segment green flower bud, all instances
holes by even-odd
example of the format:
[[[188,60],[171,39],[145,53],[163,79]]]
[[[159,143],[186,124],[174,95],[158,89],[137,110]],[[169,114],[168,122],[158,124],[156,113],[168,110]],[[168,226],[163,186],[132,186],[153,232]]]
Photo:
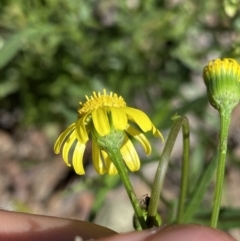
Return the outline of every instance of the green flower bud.
[[[209,101],[211,105],[219,111],[227,109],[231,111],[238,103],[240,99],[240,65],[233,59],[227,58],[222,59],[218,59],[210,61],[207,66],[204,67],[203,72],[203,76],[205,84],[207,88],[207,92]]]

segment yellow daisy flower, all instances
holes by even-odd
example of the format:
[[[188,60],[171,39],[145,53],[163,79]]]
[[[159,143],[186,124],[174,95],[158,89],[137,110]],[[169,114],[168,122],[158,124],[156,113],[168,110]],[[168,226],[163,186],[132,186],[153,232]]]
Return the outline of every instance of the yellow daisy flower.
[[[112,92],[108,95],[104,88],[103,94],[94,92],[90,97],[86,96],[87,101],[84,103],[80,102],[80,107],[78,110],[79,115],[77,121],[70,125],[58,138],[55,144],[54,149],[56,154],[62,152],[63,159],[68,166],[71,166],[69,159],[69,152],[72,146],[73,148],[72,162],[73,167],[77,174],[81,175],[85,173],[83,165],[83,157],[86,146],[86,144],[94,131],[101,137],[107,136],[111,131],[112,129],[124,132],[124,140],[120,150],[123,159],[130,170],[135,171],[140,168],[140,163],[138,155],[128,135],[134,137],[143,147],[148,156],[151,152],[151,145],[145,136],[142,132],[152,131],[153,135],[163,139],[162,134],[156,128],[146,114],[140,110],[126,106],[126,104],[123,98]],[[102,175],[106,172],[111,175],[117,174],[117,170],[106,152],[99,145],[92,137],[92,158],[94,167],[97,172]],[[140,131],[131,125],[132,124],[139,127]]]

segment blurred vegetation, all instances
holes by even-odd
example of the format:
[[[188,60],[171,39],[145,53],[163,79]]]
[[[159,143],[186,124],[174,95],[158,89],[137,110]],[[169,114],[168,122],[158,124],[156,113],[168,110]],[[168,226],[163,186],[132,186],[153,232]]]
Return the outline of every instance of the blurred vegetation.
[[[189,103],[186,96],[180,91],[183,85],[191,83],[193,75],[201,73],[202,68],[211,57],[218,57],[228,52],[236,55],[239,47],[234,46],[234,52],[230,51],[234,44],[237,45],[237,34],[240,28],[240,19],[235,10],[231,10],[236,14],[227,14],[221,1],[197,1],[191,0],[181,1],[140,1],[136,0],[118,1],[114,0],[96,1],[37,0],[33,1],[28,0],[20,1],[1,1],[0,16],[0,111],[14,116],[13,121],[1,123],[2,128],[11,128],[17,124],[43,125],[49,122],[69,122],[75,119],[76,115],[77,103],[84,99],[84,95],[106,88],[122,95],[127,101],[129,105],[139,106],[151,113],[158,125],[167,125],[169,116],[173,111],[170,99],[176,99],[180,100],[182,113],[188,111],[194,104],[198,106],[197,110],[200,114],[207,103],[204,95],[203,99],[197,94],[193,102]]]
[[[5,0],[0,3],[0,115],[0,128],[10,130],[18,126],[30,125],[35,126],[43,126],[48,123],[69,124],[77,118],[78,101],[84,101],[85,95],[91,94],[93,90],[100,91],[104,88],[121,94],[129,105],[143,109],[152,117],[155,125],[164,129],[171,126],[170,116],[174,113],[183,114],[191,112],[201,120],[207,118],[205,110],[208,103],[205,91],[198,92],[202,69],[211,58],[224,57],[233,57],[239,60],[240,48],[240,26],[239,1],[223,0],[200,1],[192,0],[150,0],[146,1],[134,0],[34,0]],[[199,146],[195,153],[196,160],[203,157],[201,144],[207,145],[206,139],[203,132],[199,139]],[[199,171],[199,165],[192,168],[192,176]]]

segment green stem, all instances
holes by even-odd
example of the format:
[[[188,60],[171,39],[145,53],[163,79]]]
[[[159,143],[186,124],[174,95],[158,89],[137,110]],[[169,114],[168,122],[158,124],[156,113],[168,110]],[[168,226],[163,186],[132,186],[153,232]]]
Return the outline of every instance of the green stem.
[[[110,158],[114,164],[122,181],[124,185],[131,202],[132,205],[135,212],[135,216],[136,216],[139,222],[142,229],[147,229],[147,225],[145,220],[144,218],[143,211],[140,206],[139,201],[136,196],[133,188],[129,178],[127,169],[122,159],[122,157],[119,149],[113,149],[113,148],[107,151]]]
[[[211,227],[216,228],[217,226],[219,214],[220,207],[221,203],[223,186],[224,182],[225,166],[226,155],[227,151],[227,146],[228,132],[230,121],[231,115],[231,111],[220,111],[220,140],[218,150],[218,159],[217,174],[215,191],[213,209],[211,219]]]
[[[160,159],[158,167],[156,172],[152,189],[151,193],[151,197],[148,209],[148,213],[147,222],[149,227],[156,226],[157,209],[160,196],[169,161],[169,158],[171,153],[178,134],[182,126],[184,128],[182,129],[183,135],[183,156],[182,173],[181,184],[180,199],[178,208],[177,221],[181,220],[182,215],[183,211],[184,203],[187,193],[188,176],[189,156],[189,126],[188,119],[185,117],[176,116],[178,117],[174,117],[174,124],[170,132],[163,151]]]
[[[189,131],[189,123],[187,118],[186,117],[183,121],[182,125],[183,139],[183,156],[182,161],[183,159],[181,174],[181,178],[180,197],[179,204],[178,206],[177,223],[180,223],[182,218],[183,214],[184,205],[188,191],[188,181],[189,173],[188,175],[189,165],[189,152],[190,152],[189,148],[190,144]]]

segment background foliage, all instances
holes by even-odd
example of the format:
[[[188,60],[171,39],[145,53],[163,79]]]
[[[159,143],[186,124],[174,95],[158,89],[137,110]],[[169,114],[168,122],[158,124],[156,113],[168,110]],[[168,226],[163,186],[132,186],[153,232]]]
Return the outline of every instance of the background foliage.
[[[0,20],[0,128],[11,133],[17,128],[24,128],[28,126],[42,127],[50,123],[65,126],[75,120],[79,101],[83,101],[86,94],[91,94],[93,90],[100,91],[104,88],[116,92],[124,97],[128,105],[143,109],[152,117],[154,124],[164,130],[171,126],[170,118],[174,113],[183,114],[191,114],[199,124],[206,120],[212,128],[210,133],[215,133],[217,121],[211,119],[212,115],[207,112],[207,99],[201,76],[203,66],[211,59],[224,56],[233,57],[239,60],[240,46],[239,32],[240,28],[239,1],[223,0],[202,1],[188,0],[150,0],[146,1],[132,0],[119,1],[115,0],[35,0],[1,1]],[[201,123],[194,131],[198,134],[198,147],[193,150],[193,154],[196,160],[206,157],[201,152],[214,148],[214,140],[204,134],[202,130],[206,127]],[[196,164],[191,175],[201,175],[195,169],[203,168],[203,164]]]
[[[2,111],[7,110],[11,112],[20,111],[22,117],[15,122],[30,124],[65,121],[75,117],[76,109],[76,103],[93,90],[101,90],[105,88],[115,91],[124,96],[130,105],[137,105],[154,112],[159,122],[165,122],[167,113],[173,111],[170,103],[173,97],[183,101],[182,107],[193,108],[186,102],[187,96],[179,91],[184,84],[191,84],[194,74],[200,74],[207,60],[213,57],[218,57],[229,51],[237,39],[237,34],[240,28],[240,20],[238,16],[229,17],[224,11],[221,1],[147,1],[130,0],[126,1],[60,1],[51,0],[41,1],[11,1],[2,1],[0,16],[1,23],[0,42],[1,47],[0,64],[1,69],[0,96],[1,100],[0,107]],[[205,105],[198,105],[199,114]],[[200,100],[198,96],[195,101]]]

